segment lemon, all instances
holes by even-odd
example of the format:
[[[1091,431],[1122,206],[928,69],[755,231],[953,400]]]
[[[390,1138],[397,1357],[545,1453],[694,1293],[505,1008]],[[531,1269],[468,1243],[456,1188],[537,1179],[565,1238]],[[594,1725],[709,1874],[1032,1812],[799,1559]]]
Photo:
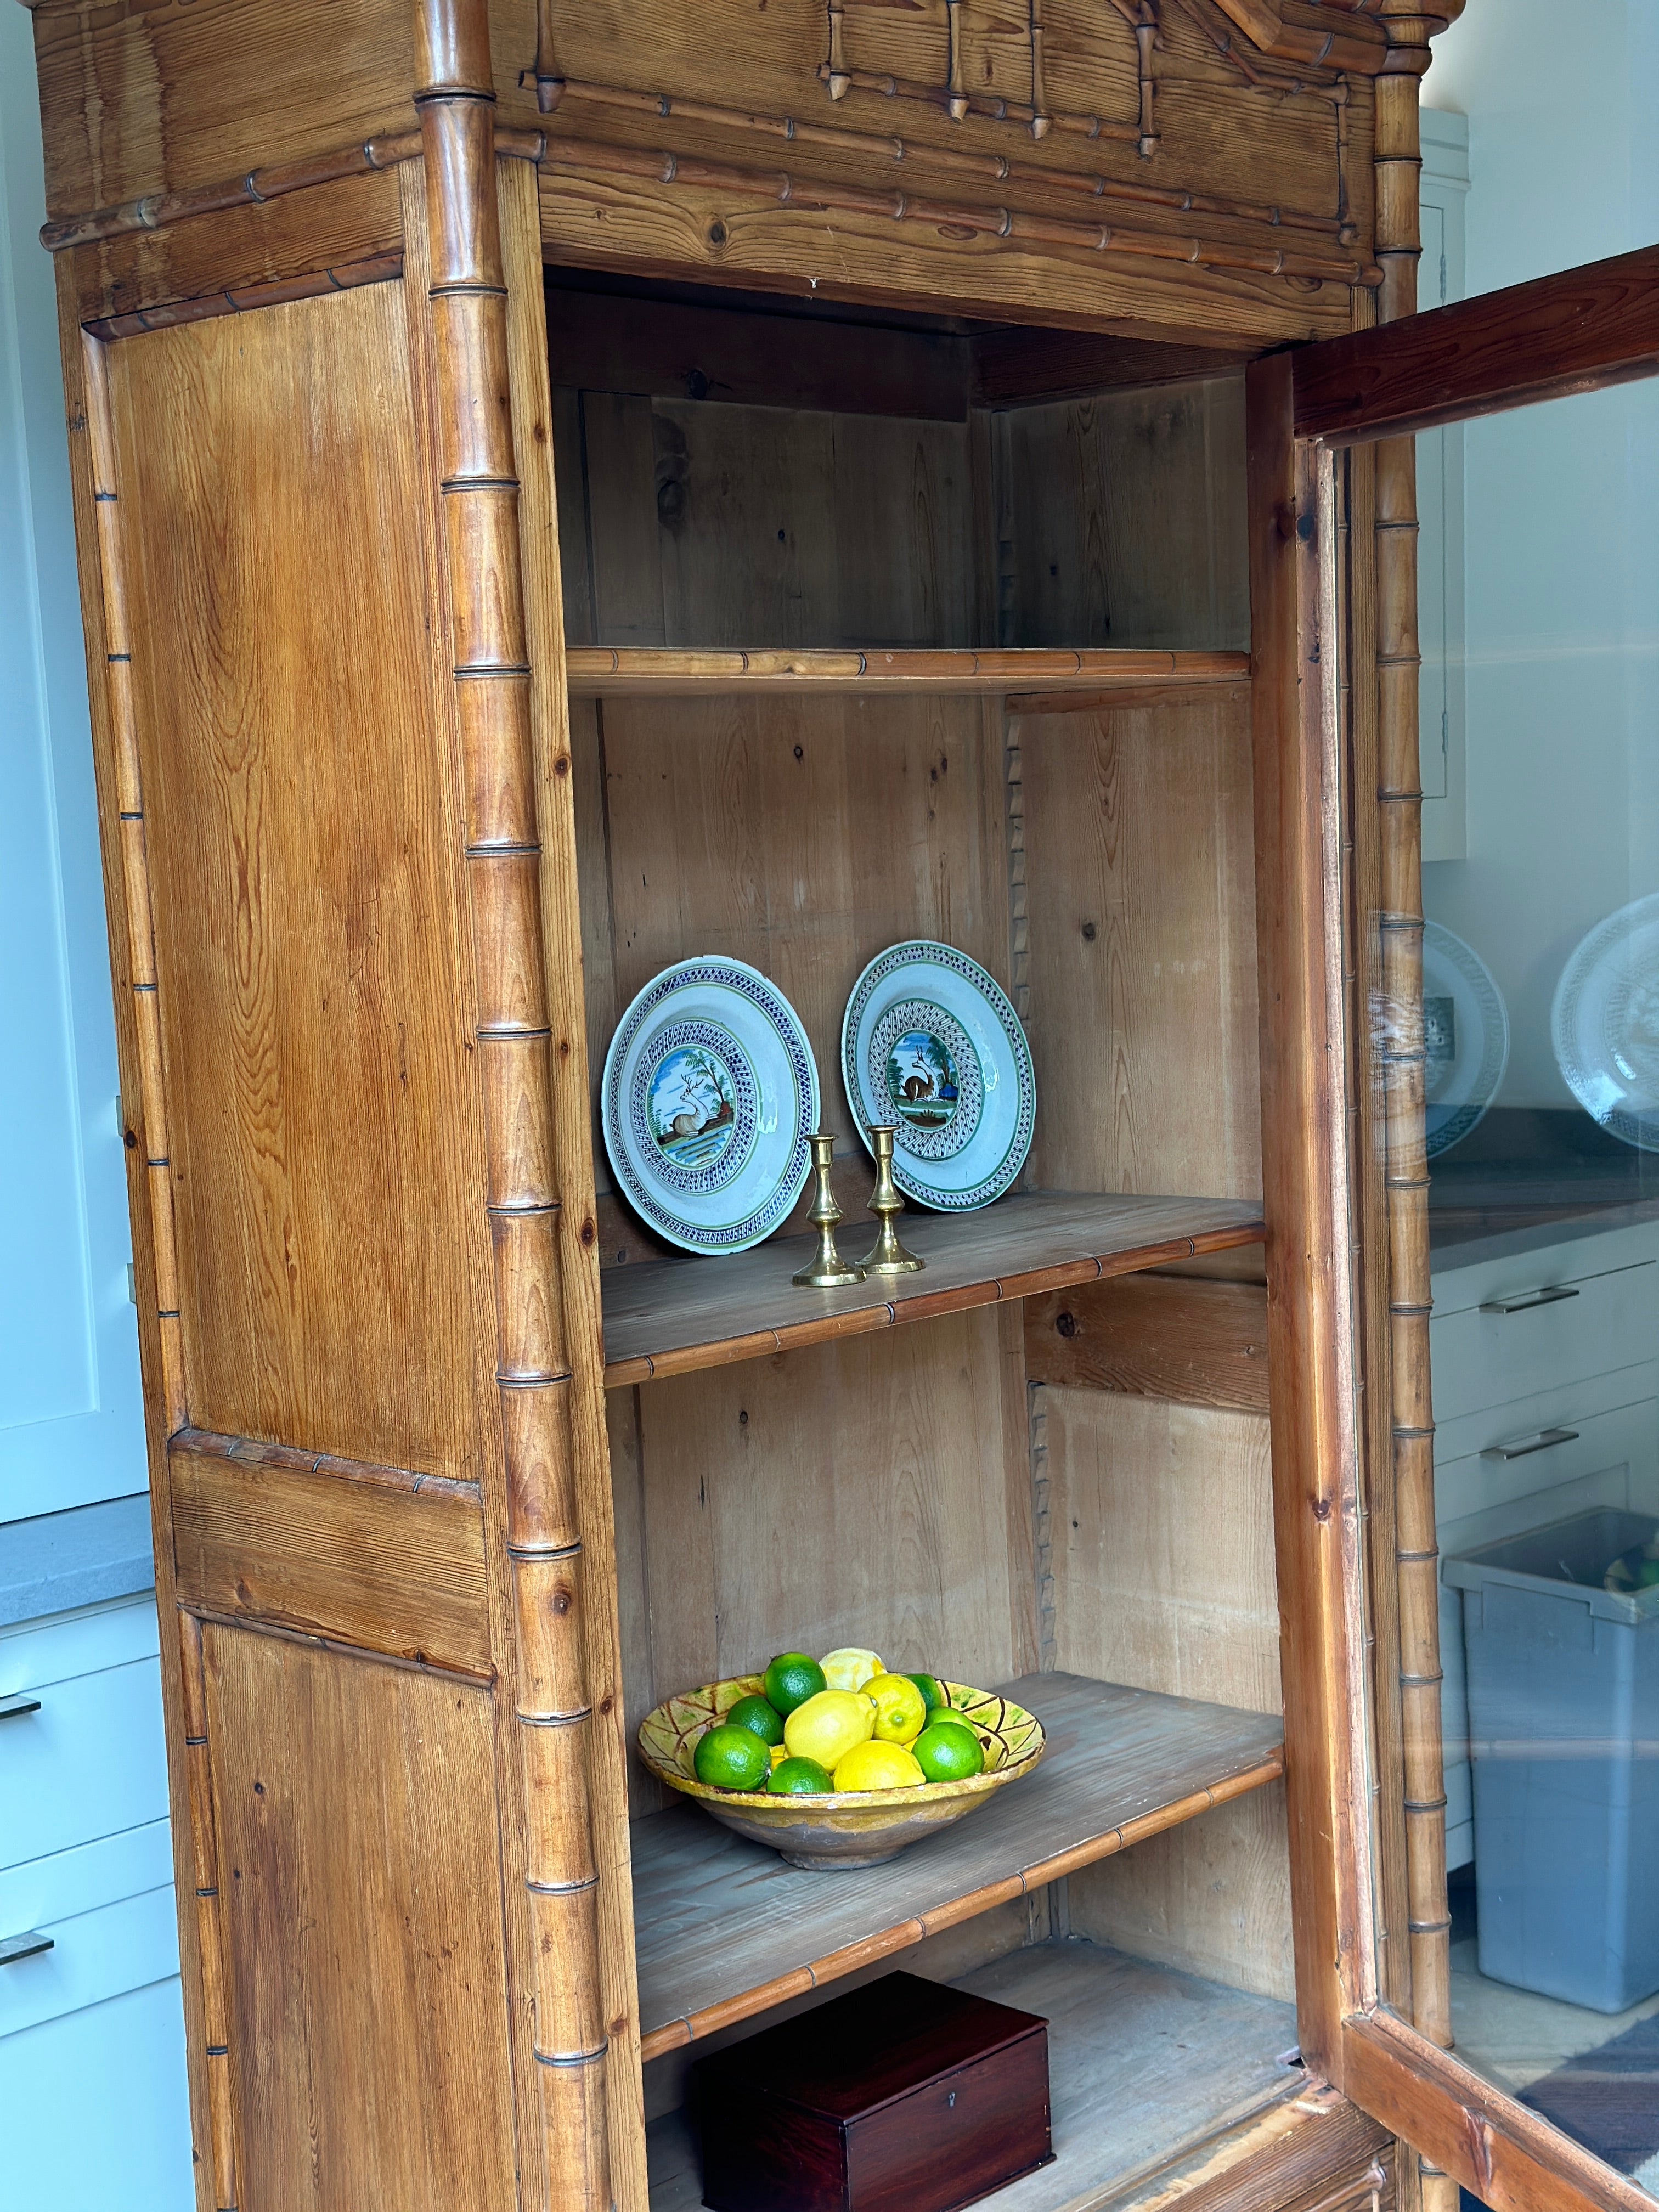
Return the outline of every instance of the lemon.
[[[769,1747],[769,1755],[772,1769],[775,1772],[779,1765],[784,1761],[787,1755],[784,1745],[781,1742]]]
[[[828,1688],[848,1692],[862,1690],[874,1678],[885,1673],[884,1662],[874,1651],[855,1647],[845,1647],[829,1653],[820,1662]]]
[[[909,1677],[885,1673],[872,1679],[862,1692],[874,1700],[876,1707],[874,1737],[884,1741],[908,1745],[921,1732],[929,1717],[925,1694]]]
[[[831,1771],[845,1753],[870,1738],[874,1726],[875,1708],[868,1698],[842,1689],[825,1689],[797,1707],[785,1721],[784,1741],[790,1758],[810,1758]]]
[[[836,1791],[867,1791],[921,1785],[927,1777],[911,1753],[896,1743],[872,1741],[851,1747],[837,1762],[832,1772]]]
[[[726,1724],[747,1729],[768,1746],[775,1746],[782,1742],[783,1723],[779,1713],[764,1697],[751,1693],[737,1700],[724,1717]]]
[[[931,1720],[912,1746],[913,1755],[927,1779],[939,1782],[968,1779],[983,1771],[986,1759],[979,1740],[971,1729],[962,1722],[940,1716]]]
[[[827,1686],[823,1668],[805,1653],[788,1652],[774,1656],[764,1671],[763,1686],[767,1700],[779,1714],[784,1717]]]
[[[749,1729],[723,1723],[710,1727],[697,1741],[693,1759],[697,1781],[725,1790],[750,1791],[763,1786],[771,1771],[768,1747]]]
[[[823,1795],[830,1793],[834,1787],[831,1775],[817,1761],[803,1758],[784,1759],[775,1766],[765,1788],[773,1794],[795,1796]]]

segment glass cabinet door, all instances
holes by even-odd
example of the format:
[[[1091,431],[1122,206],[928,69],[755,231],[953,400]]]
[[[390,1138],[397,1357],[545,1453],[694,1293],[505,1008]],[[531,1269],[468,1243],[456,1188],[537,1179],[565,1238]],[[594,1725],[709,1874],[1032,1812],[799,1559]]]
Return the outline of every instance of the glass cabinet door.
[[[1643,297],[1659,280],[1659,251],[1489,296],[1253,372],[1252,453],[1269,454],[1274,387],[1291,386],[1297,436],[1280,454],[1278,511],[1258,483],[1253,528],[1294,546],[1295,605],[1257,605],[1257,741],[1274,742],[1273,657],[1280,718],[1298,716],[1304,769],[1322,750],[1347,1075],[1329,1216],[1346,1251],[1355,1389],[1350,1437],[1357,1514],[1348,1594],[1367,1655],[1350,1698],[1367,1704],[1363,1765],[1373,1817],[1356,1828],[1352,1866],[1371,1911],[1342,1990],[1341,2086],[1425,2153],[1424,2203],[1451,2208],[1459,2185],[1487,2204],[1644,2204],[1659,2197],[1659,340]],[[1461,853],[1425,860],[1420,838],[1410,432],[1460,422],[1466,450],[1465,828]]]

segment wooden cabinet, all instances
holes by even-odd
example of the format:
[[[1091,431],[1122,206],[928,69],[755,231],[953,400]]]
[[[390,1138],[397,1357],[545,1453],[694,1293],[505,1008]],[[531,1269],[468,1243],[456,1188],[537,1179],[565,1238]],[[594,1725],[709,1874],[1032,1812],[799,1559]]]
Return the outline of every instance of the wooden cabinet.
[[[1368,1809],[1401,1758],[1399,1593],[1361,1518],[1394,1513],[1392,1462],[1358,1462],[1352,1384],[1376,1316],[1351,1297],[1331,1194],[1374,1168],[1346,1104],[1341,825],[1304,675],[1280,648],[1300,506],[1250,362],[1404,311],[1415,259],[1416,85],[1430,33],[1458,12],[1293,0],[720,6],[627,17],[599,0],[36,8],[135,1223],[201,2205],[252,2212],[676,2207],[698,2201],[684,2098],[690,2057],[891,1959],[1050,2019],[1057,2161],[1005,2193],[1009,2212],[1139,2203],[1319,2208],[1447,2199],[1369,2112],[1410,2106],[1413,2045],[1378,2060],[1393,2101],[1344,2077],[1345,2023],[1434,1988],[1437,1819]],[[928,1268],[897,1290],[796,1291],[804,1215],[737,1260],[674,1257],[626,1211],[594,1138],[594,1079],[622,1010],[667,961],[716,950],[763,969],[800,1012],[837,1121],[840,1011],[867,958],[904,935],[948,939],[1000,978],[1030,1036],[1040,1103],[1021,1187],[976,1214],[905,1219]],[[655,1700],[797,1645],[852,1643],[1018,1693],[1050,1727],[1044,1765],[951,1835],[867,1875],[799,1871],[661,1797],[629,1747]],[[1415,693],[1392,681],[1413,577],[1396,470],[1348,518],[1395,529],[1346,651],[1390,742],[1415,747]],[[837,1190],[856,1224],[868,1170],[844,1156]]]

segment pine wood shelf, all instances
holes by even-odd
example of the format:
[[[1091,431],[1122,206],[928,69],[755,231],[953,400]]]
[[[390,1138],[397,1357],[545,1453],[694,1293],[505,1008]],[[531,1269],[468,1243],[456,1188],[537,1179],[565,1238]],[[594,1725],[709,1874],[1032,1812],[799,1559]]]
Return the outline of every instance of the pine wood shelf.
[[[1080,1938],[1021,1948],[959,1979],[955,1986],[1048,2019],[1054,2164],[1019,2179],[986,2201],[997,2212],[1069,2212],[1115,2199],[1193,2149],[1306,2093],[1309,2078],[1300,2063],[1285,2063],[1298,2042],[1293,2007],[1145,1961]],[[683,2109],[653,2123],[648,2132],[651,2212],[695,2212],[702,2201],[695,2132]],[[1256,2124],[1265,2149],[1275,2132],[1272,2119]]]
[[[1040,1716],[1048,1736],[1048,1751],[1034,1773],[943,1834],[879,1868],[833,1874],[793,1868],[766,1847],[738,1838],[693,1806],[678,1806],[635,1824],[633,1870],[643,2057],[652,2058],[843,1975],[1273,1780],[1283,1772],[1283,1729],[1279,1718],[1057,1674],[1031,1675],[1006,1686],[1006,1693]]]
[[[975,694],[1091,692],[1225,689],[1249,679],[1248,653],[1124,649],[716,649],[569,647],[566,656],[568,690],[577,696],[694,696],[732,691],[837,692],[909,690]]]
[[[825,1291],[797,1288],[789,1279],[815,1247],[812,1237],[772,1240],[732,1258],[648,1261],[604,1271],[602,1283],[606,1388],[617,1388],[962,1310],[1006,1298],[1018,1298],[1261,1241],[1265,1233],[1261,1209],[1255,1202],[1117,1194],[1012,1195],[972,1214],[954,1216],[907,1211],[899,1224],[905,1243],[929,1264],[922,1273]],[[844,1249],[861,1250],[873,1235],[873,1224],[853,1224]]]

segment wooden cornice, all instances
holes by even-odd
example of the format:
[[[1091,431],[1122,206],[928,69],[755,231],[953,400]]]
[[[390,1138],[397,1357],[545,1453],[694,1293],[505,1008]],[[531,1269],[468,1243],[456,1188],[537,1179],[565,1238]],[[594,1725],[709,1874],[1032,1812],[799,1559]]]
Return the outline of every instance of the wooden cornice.
[[[1427,43],[1462,15],[1466,0],[1216,0],[1216,5],[1262,56],[1304,67],[1321,67],[1362,76],[1377,76],[1390,69],[1390,58],[1407,51],[1422,53],[1425,68]]]

